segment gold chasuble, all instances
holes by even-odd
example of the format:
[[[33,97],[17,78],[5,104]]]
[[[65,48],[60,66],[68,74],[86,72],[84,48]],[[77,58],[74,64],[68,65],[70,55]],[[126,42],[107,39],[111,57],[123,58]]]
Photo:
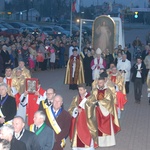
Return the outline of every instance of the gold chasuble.
[[[77,56],[76,57],[75,66],[75,70],[74,70],[73,70],[74,56],[72,55],[68,61],[67,66],[65,80],[65,84],[81,84],[85,83],[84,76],[84,74],[83,65],[79,55]],[[74,77],[72,77],[73,72],[74,71]]]
[[[109,141],[111,136],[113,137],[113,141],[114,139],[114,134],[120,131],[120,127],[118,119],[117,112],[112,91],[108,88],[102,89],[100,90],[96,88],[92,91],[92,93],[90,97],[88,97],[87,102],[85,107],[87,114],[87,121],[90,132],[95,142],[98,142],[98,145],[101,147],[106,146],[110,146],[115,145],[115,142],[112,142],[112,143]],[[108,143],[110,142],[111,144],[109,145]],[[104,142],[105,141],[107,142]]]

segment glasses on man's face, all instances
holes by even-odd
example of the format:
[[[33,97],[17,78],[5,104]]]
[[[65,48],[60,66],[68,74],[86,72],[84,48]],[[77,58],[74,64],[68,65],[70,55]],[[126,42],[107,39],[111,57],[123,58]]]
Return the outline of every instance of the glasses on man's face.
[[[46,93],[46,95],[50,95],[55,93]]]

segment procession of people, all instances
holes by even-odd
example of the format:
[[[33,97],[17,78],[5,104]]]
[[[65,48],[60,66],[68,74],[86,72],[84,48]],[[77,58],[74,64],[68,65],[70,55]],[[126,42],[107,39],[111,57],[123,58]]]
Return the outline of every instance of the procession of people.
[[[131,54],[125,45],[124,50],[120,44],[113,50],[107,48],[108,39],[102,49],[98,46],[95,50],[90,41],[84,43],[83,51],[78,48],[78,36],[70,39],[65,36],[55,38],[51,37],[43,39],[40,35],[33,36],[29,35],[25,37],[16,37],[7,38],[1,37],[0,46],[1,50],[0,55],[1,66],[0,71],[0,127],[0,139],[4,140],[10,144],[11,150],[64,150],[66,143],[66,139],[69,138],[72,150],[94,150],[99,147],[108,147],[116,145],[115,135],[121,131],[120,119],[122,119],[122,113],[125,109],[125,105],[128,101],[127,96],[130,91],[130,81],[134,82],[134,92],[135,102],[137,105],[141,103],[142,91],[143,84],[147,81],[148,91],[148,99],[150,105],[150,57],[150,48],[147,44],[145,47],[146,49],[142,54],[137,56],[133,65]],[[51,85],[46,89],[43,88],[42,81],[34,77],[34,72],[48,70],[53,71],[60,68],[64,68],[66,72],[64,79],[64,84],[69,85],[69,90],[77,90],[78,94],[71,97],[72,101],[68,110],[64,110],[64,96],[59,94]],[[103,37],[102,36],[98,45],[101,45]],[[103,25],[106,29],[105,24],[104,22]]]

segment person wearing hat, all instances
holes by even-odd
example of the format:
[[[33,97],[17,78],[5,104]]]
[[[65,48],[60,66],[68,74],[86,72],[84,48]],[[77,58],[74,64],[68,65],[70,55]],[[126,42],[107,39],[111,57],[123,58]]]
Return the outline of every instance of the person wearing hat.
[[[140,55],[138,58],[137,56],[136,63],[132,66],[131,71],[133,73],[131,81],[134,83],[134,93],[135,101],[136,103],[140,103],[141,99],[142,91],[142,86],[144,83],[145,82],[146,68],[145,64],[142,62],[142,58]]]
[[[77,85],[85,83],[84,78],[83,64],[80,58],[80,57],[77,52],[77,49],[73,49],[73,56],[72,54],[68,61],[67,66],[65,80],[65,84],[69,84],[69,89],[75,90],[76,88],[77,90]]]
[[[92,75],[92,79],[95,80],[99,78],[100,68],[106,68],[106,62],[105,61],[101,56],[102,51],[99,47],[96,51],[96,58],[94,58],[91,62]]]

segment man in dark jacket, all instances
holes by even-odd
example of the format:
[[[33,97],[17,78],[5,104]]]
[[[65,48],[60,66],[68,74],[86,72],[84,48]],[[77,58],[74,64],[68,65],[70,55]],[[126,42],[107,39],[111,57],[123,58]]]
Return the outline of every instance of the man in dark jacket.
[[[127,47],[124,48],[124,52],[127,56],[127,58],[130,62],[131,60],[131,53],[129,52]]]
[[[56,95],[53,99],[52,105],[48,106],[44,101],[42,103],[44,110],[43,110],[45,113],[48,120],[47,121],[48,126],[49,126],[54,130],[55,134],[55,141],[54,145],[53,150],[63,150],[63,149],[65,146],[65,141],[69,133],[71,121],[71,115],[67,111],[63,109],[62,105],[63,103],[63,99],[60,95]]]
[[[42,111],[37,111],[34,115],[34,124],[30,125],[30,131],[34,132],[36,135],[36,137],[40,145],[40,150],[52,150],[54,143],[54,132],[50,127],[46,125],[45,120],[46,117],[44,112]],[[59,150],[58,148],[57,150]]]
[[[6,67],[10,66],[11,63],[10,56],[7,50],[7,46],[5,45],[4,44],[1,51],[1,55],[3,59],[4,71]]]
[[[18,140],[13,137],[14,131],[14,129],[12,125],[10,125],[6,124],[8,125],[3,125],[1,128],[1,134],[0,138],[3,139],[4,139],[10,142],[11,148],[10,150],[27,150],[26,147],[26,146],[23,142]]]
[[[0,99],[1,97],[0,110],[1,110],[0,113],[0,125],[1,127],[4,123],[8,123],[11,122],[14,117],[16,114],[16,109],[17,111],[15,98],[12,97],[8,95],[7,90],[7,85],[4,83],[3,82],[0,86]]]
[[[21,141],[25,143],[26,145],[27,150],[40,150],[40,146],[37,140],[36,135],[32,132],[29,131],[25,129],[25,123],[23,118],[19,116],[16,116],[13,120],[13,124],[14,130],[14,132],[15,130],[14,135],[16,139]]]
[[[142,84],[144,83],[145,79],[146,69],[145,65],[142,61],[142,57],[140,56],[141,57],[137,57],[136,62],[131,69],[132,73],[133,73],[132,77],[132,81],[134,84],[134,89],[135,101],[136,103],[140,103],[141,99],[142,91]]]

